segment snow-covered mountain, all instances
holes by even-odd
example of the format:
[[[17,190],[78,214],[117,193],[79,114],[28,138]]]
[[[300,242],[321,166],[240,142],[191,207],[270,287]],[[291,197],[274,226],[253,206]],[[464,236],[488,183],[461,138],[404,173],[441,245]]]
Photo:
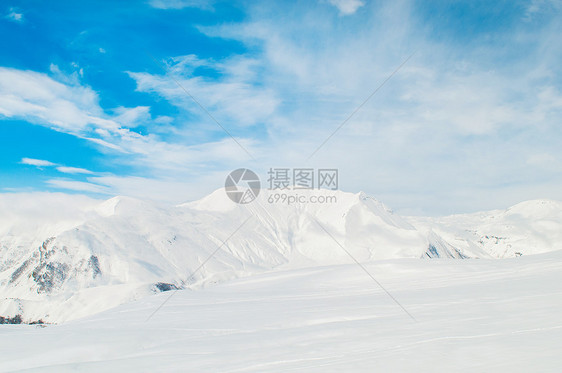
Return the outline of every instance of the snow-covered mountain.
[[[562,202],[550,200],[532,200],[517,204],[505,210],[498,210],[468,214],[461,214],[438,218],[427,218],[423,217],[407,218],[410,222],[420,229],[430,229],[455,247],[462,251],[474,248],[482,249],[494,258],[504,258],[543,253],[562,249]]]
[[[555,242],[560,242],[562,205],[555,201],[527,202],[507,210],[437,219],[400,217],[378,201],[361,193],[356,194],[330,191],[313,192],[337,197],[330,203],[272,203],[265,191],[250,205],[236,205],[220,189],[201,200],[177,206],[164,206],[125,197],[116,197],[105,201],[59,194],[6,194],[0,196],[0,316],[9,317],[21,314],[24,321],[60,322],[86,316],[153,293],[178,288],[199,287],[274,269],[286,269],[353,262],[342,246],[359,261],[400,258],[476,258],[499,257],[542,252],[557,249]]]

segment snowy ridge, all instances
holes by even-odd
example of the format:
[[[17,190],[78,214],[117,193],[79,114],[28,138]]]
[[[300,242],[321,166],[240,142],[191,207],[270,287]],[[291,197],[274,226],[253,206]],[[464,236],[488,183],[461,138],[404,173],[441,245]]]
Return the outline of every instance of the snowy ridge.
[[[308,203],[295,204],[269,203],[265,190],[254,203],[246,205],[233,204],[221,188],[201,200],[177,206],[162,206],[128,197],[116,197],[102,202],[79,196],[51,195],[1,195],[0,203],[3,212],[0,218],[0,300],[0,316],[9,317],[21,314],[24,321],[62,322],[86,316],[155,293],[176,288],[197,288],[274,269],[291,269],[353,262],[334,240],[341,244],[361,262],[400,258],[475,258],[500,257],[501,250],[480,238],[500,234],[512,251],[526,254],[554,250],[561,219],[562,207],[558,202],[521,204],[505,211],[457,216],[439,219],[399,217],[379,201],[362,193],[354,194],[337,191],[313,191],[337,197],[337,202],[320,204]],[[535,235],[520,236],[527,232],[541,233],[541,240]],[[211,259],[198,271],[193,274],[212,254]],[[505,228],[505,221],[512,222],[511,228]]]

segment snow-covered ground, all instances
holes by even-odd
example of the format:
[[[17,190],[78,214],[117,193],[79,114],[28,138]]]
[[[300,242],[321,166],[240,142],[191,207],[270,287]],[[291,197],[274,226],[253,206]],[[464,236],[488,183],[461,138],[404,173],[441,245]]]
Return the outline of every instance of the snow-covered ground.
[[[501,260],[491,259],[469,260],[441,259],[437,260],[395,259],[368,263],[366,267],[417,320],[412,320],[355,264],[347,264],[288,270],[276,270],[196,291],[178,290],[148,322],[147,317],[173,293],[167,292],[145,298],[84,319],[43,327],[24,325],[3,325],[0,329],[0,371],[52,372],[71,371],[107,372],[487,372],[560,372],[562,360],[562,251]],[[327,245],[325,250],[340,250],[337,246]]]

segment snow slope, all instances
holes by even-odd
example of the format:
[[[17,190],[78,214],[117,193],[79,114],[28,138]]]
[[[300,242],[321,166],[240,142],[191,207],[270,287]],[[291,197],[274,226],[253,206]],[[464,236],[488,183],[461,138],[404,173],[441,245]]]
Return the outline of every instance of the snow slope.
[[[256,202],[246,205],[237,205],[230,201],[222,189],[198,201],[178,206],[162,206],[126,197],[116,197],[106,201],[98,201],[79,196],[49,195],[1,195],[0,200],[0,259],[0,316],[22,315],[24,321],[62,322],[87,316],[165,290],[180,288],[198,288],[275,269],[292,269],[349,263],[353,262],[342,246],[360,262],[400,258],[483,258],[500,255],[478,239],[485,232],[495,232],[495,225],[471,226],[485,220],[477,216],[459,216],[436,220],[417,218],[403,219],[380,202],[362,193],[354,194],[337,191],[319,191],[323,194],[337,196],[337,202],[320,204],[310,203],[269,203],[268,194],[264,191]],[[547,213],[555,217],[562,210],[558,204],[548,209],[524,209],[529,215],[504,214],[501,219],[518,219],[514,230],[501,233],[509,236],[514,249],[524,253],[544,252],[555,249],[559,223],[552,218],[552,226],[541,224],[544,241],[533,241],[536,236],[519,236],[522,226],[535,233],[536,216]],[[478,232],[475,236],[466,229],[473,229]]]
[[[43,328],[23,325],[4,325],[0,330],[0,372],[53,372],[69,371],[100,372],[367,372],[559,372],[562,364],[562,251],[502,260],[438,260],[394,259],[365,264],[368,269],[418,321],[413,321],[356,265],[319,266],[314,268],[279,270],[236,280],[200,291],[180,290],[147,322],[147,318],[171,293],[164,293],[143,299],[88,318]]]

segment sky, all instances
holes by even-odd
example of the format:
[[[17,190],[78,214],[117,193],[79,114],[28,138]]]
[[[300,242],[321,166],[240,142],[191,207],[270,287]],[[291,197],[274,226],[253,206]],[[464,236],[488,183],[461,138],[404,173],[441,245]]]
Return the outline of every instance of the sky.
[[[242,1],[150,0],[144,1],[4,1],[0,8],[0,193],[60,192],[85,194],[99,198],[124,195],[174,204],[200,198],[223,186],[229,171],[242,167],[254,170],[265,181],[269,168],[338,168],[339,189],[350,192],[365,191],[402,214],[440,215],[503,208],[525,200],[543,198],[562,200],[562,1],[541,0],[527,1],[370,1],[366,0]]]

